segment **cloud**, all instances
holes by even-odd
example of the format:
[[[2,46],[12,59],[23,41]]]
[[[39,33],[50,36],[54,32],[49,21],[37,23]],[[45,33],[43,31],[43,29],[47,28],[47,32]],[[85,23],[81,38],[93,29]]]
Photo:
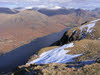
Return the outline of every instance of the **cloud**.
[[[70,8],[68,7],[77,8],[82,8],[86,9],[84,8],[88,9],[99,8],[100,6],[100,0],[0,0],[0,2],[2,2],[6,3],[4,2],[8,3],[6,2],[10,3],[17,4],[17,6],[32,6],[30,5],[34,6],[38,5],[36,6],[41,5],[45,5],[50,6],[57,5],[66,7]]]

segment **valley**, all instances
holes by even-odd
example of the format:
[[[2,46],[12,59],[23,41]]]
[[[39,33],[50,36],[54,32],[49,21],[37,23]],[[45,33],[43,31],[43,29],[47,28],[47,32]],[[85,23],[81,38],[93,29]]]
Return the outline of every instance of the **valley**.
[[[0,41],[1,39],[0,46],[0,55],[2,55],[11,51],[16,48],[21,46],[22,45],[26,44],[33,40],[37,38],[42,37],[55,32],[58,32],[66,28],[70,28],[73,27],[78,26],[83,23],[93,18],[98,18],[99,16],[99,9],[98,9],[95,11],[91,11],[80,9],[60,9],[54,10],[52,9],[48,10],[50,9],[45,9],[33,10],[35,9],[29,10],[30,9],[26,10],[18,10],[14,9],[6,8],[0,8],[1,13],[0,14]],[[4,10],[6,9],[6,11]]]
[[[98,39],[100,33],[97,28],[100,28],[100,19],[93,19],[84,24],[77,27],[72,28],[65,32],[62,38],[53,44],[52,45],[52,46],[40,49],[34,56],[31,56],[30,60],[24,65],[18,67],[16,71],[12,74],[25,74],[30,73],[38,75],[45,74],[60,74],[64,75],[65,73],[69,75],[74,75],[72,74],[78,75],[82,74],[82,75],[86,74],[87,75],[94,75],[94,72],[97,75],[99,75],[100,57],[100,49],[99,45],[100,41]],[[95,71],[92,71],[93,70]]]
[[[73,75],[81,75],[79,74],[86,75],[99,75],[100,71],[99,72],[100,66],[100,46],[99,48],[100,40],[100,9],[98,8],[97,8],[93,10],[75,9],[71,8],[72,9],[61,8],[57,9],[45,8],[15,8],[17,9],[3,8],[1,6],[0,11],[0,74],[3,75],[31,75],[42,75],[40,74],[47,75],[66,75],[64,74]]]
[[[34,40],[29,43],[19,47],[4,55],[0,56],[0,61],[1,59],[0,64],[0,69],[1,73],[3,71],[7,72],[5,71],[12,71],[12,69],[16,68],[18,66],[23,65],[28,61],[29,57],[38,52],[38,50],[40,50],[42,48],[50,46],[53,42],[55,42],[60,39],[61,39],[61,38],[63,35],[68,29],[66,29],[60,32],[58,32],[51,34],[50,34],[46,36],[38,38]],[[10,66],[10,70],[9,68]]]

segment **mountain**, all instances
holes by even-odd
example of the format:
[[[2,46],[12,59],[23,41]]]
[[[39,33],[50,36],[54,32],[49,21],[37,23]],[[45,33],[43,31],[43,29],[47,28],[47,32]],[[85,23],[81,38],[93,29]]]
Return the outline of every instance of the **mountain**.
[[[0,13],[12,14],[14,14],[18,12],[19,11],[16,11],[12,9],[4,7],[0,7]]]
[[[62,9],[64,8],[54,10],[50,9],[52,10],[48,9],[44,9],[46,8],[38,10],[40,12],[48,16],[61,15],[67,15],[72,13],[76,10],[74,9]]]
[[[100,40],[100,35],[99,29],[100,23],[100,19],[94,19],[84,23],[84,24],[77,27],[75,27],[71,29],[66,32],[65,33],[59,42],[57,42],[53,45],[51,47],[47,47],[42,49],[36,54],[34,54],[28,62],[24,65],[18,67],[17,70],[12,73],[12,74],[16,75],[21,74],[32,74],[36,75],[47,74],[51,74],[49,75],[55,74],[59,75],[60,74],[65,75],[65,73],[69,75],[81,75],[79,74],[85,75],[83,74],[90,75],[94,75],[95,72],[97,74],[95,75],[99,75],[100,70],[100,46],[99,48]],[[55,45],[57,46],[54,46]]]
[[[33,41],[32,40],[37,38],[40,37],[47,35],[54,32],[58,32],[66,28],[67,26],[67,28],[78,26],[83,23],[93,18],[95,18],[99,17],[99,14],[98,14],[93,12],[96,10],[92,11],[85,10],[79,9],[67,9],[63,8],[57,9],[50,9],[42,8],[37,10],[35,9],[20,10],[19,12],[19,9],[24,9],[20,7],[21,8],[15,8],[18,9],[18,10],[6,8],[1,8],[2,12],[1,14],[0,12],[0,30],[1,34],[0,32],[1,37],[0,38],[2,42],[0,43],[5,43],[0,45],[4,45],[0,48],[0,54],[3,54],[8,52],[24,44],[29,43],[29,41]],[[98,13],[99,13],[99,9],[98,8]],[[6,18],[1,18],[4,17]],[[10,43],[12,44],[9,44]]]
[[[70,27],[77,26],[93,18],[99,18],[100,17],[99,12],[100,11],[99,8],[98,8],[94,10],[90,10],[76,9],[69,9],[71,8],[68,9],[63,7],[59,7],[57,6],[53,8],[49,7],[50,8],[46,8],[46,6],[42,6],[40,7],[29,7],[18,9],[21,11],[25,10],[29,10],[33,11],[31,10],[37,11],[45,15],[46,15],[53,20],[55,20],[57,23],[62,24],[65,26]]]
[[[0,33],[1,31],[0,36],[1,34],[0,38],[2,42],[1,42],[2,44],[0,45],[2,45],[0,49],[0,54],[4,54],[24,44],[29,43],[29,41],[33,41],[32,40],[37,38],[40,37],[47,35],[54,32],[58,32],[66,28],[67,26],[67,28],[78,26],[83,23],[93,18],[95,18],[99,17],[99,14],[95,14],[94,11],[96,10],[92,11],[85,10],[79,9],[67,9],[63,8],[57,9],[43,9],[43,8],[36,10],[37,9],[28,10],[30,9],[25,10],[21,10],[19,11],[19,9],[24,9],[20,7],[21,8],[15,8],[18,9],[18,10],[13,9],[13,10],[8,8],[0,8],[5,10],[6,11],[2,11],[2,13],[0,13]],[[13,12],[13,14],[10,13]],[[6,17],[4,18],[1,17]],[[4,9],[8,9],[6,10]],[[97,12],[99,13],[99,11]]]
[[[99,28],[100,24],[100,19],[95,19],[97,20],[93,20],[88,22],[83,25],[76,27],[75,27],[71,29],[66,32],[65,33],[63,37],[58,41],[52,45],[53,46],[53,45],[58,46],[62,46],[57,48],[54,47],[55,48],[50,50],[52,51],[47,51],[51,48],[44,49],[44,51],[41,51],[41,49],[36,60],[33,61],[28,63],[29,64],[35,63],[38,64],[46,64],[54,62],[55,63],[67,63],[68,61],[71,62],[73,58],[81,56],[81,57],[84,57],[85,55],[84,56],[85,52],[91,52],[86,54],[91,57],[89,59],[89,57],[87,58],[86,56],[86,59],[84,58],[82,61],[82,58],[81,59],[82,62],[84,60],[90,60],[94,60],[94,57],[97,58],[99,57],[99,51],[100,47],[98,47],[98,46],[100,42],[99,40],[98,42],[100,35],[98,34],[100,34],[99,30],[100,26]],[[77,55],[72,55],[68,54],[68,55],[65,53],[79,54]],[[68,50],[70,50],[68,49],[73,50],[69,52]],[[73,42],[75,43],[70,43]],[[63,50],[65,49],[66,51]],[[46,49],[46,53],[45,51]],[[56,59],[55,57],[56,55]],[[68,60],[67,58],[68,56]],[[93,51],[94,50],[96,51]],[[67,59],[64,59],[65,58]],[[44,61],[41,61],[42,60]]]
[[[98,34],[100,34],[99,30],[100,26],[99,28],[100,20],[99,22],[100,19],[96,19],[98,20],[88,21],[82,25],[81,25],[77,27],[75,27],[67,31],[61,39],[62,40],[60,40],[53,44],[61,44],[62,45],[73,41],[80,40],[85,39],[83,38],[94,40],[99,40],[100,35]],[[65,42],[65,40],[66,40],[66,41]]]
[[[100,15],[100,8],[97,8],[91,11],[96,14],[92,15],[94,16],[98,15],[98,17],[100,17],[99,13]]]
[[[69,27],[71,26],[74,27],[72,26],[77,26],[93,18],[99,18],[99,14],[93,13],[95,12],[93,11],[97,12],[99,11],[95,11],[96,10],[92,11],[80,9],[67,9],[63,8],[61,9],[54,10],[46,9],[42,9],[38,10],[39,12],[44,14],[48,16],[52,19],[53,19],[58,23],[62,24],[68,27],[69,25]]]
[[[0,40],[1,40],[0,44],[1,42],[2,44],[1,43],[2,47],[0,47],[0,54],[3,54],[8,52],[15,48],[16,48],[24,44],[28,43],[34,39],[36,39],[36,38],[44,36],[54,32],[58,32],[66,28],[66,27],[58,23],[51,19],[47,16],[36,11],[25,10],[23,11],[18,12],[20,13],[12,14],[6,14],[4,13],[0,14],[0,33],[1,31],[0,36]],[[6,18],[1,18],[4,17]]]

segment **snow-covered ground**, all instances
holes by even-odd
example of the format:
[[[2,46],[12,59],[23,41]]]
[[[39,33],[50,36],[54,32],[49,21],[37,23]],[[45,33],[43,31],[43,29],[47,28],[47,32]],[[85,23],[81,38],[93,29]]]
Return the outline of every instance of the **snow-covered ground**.
[[[100,19],[96,19],[98,20],[94,20],[89,23],[89,24],[81,26],[80,28],[81,32],[85,29],[84,28],[88,27],[87,28],[87,33],[90,32],[88,33],[92,32],[92,31],[91,27],[92,28],[95,26],[96,22],[100,20]]]
[[[99,21],[100,19],[95,20],[91,21],[91,23]]]
[[[81,32],[80,35],[83,35],[81,39],[84,39],[86,37],[87,33],[90,33],[90,35],[93,35],[91,33],[94,30],[95,31],[93,28],[95,26],[97,21],[99,21],[100,19],[94,20],[93,21],[90,21],[90,23],[86,25],[83,25],[80,27]],[[85,33],[82,32],[86,31]],[[83,34],[84,34],[84,35]]]
[[[64,50],[65,48],[74,47],[74,43],[69,43],[71,44],[67,44],[62,46],[58,48],[53,49],[43,53],[39,56],[40,57],[26,64],[33,64],[31,63],[42,64],[55,63],[65,63],[73,61],[73,58],[83,55],[81,54],[74,55],[70,54],[65,54],[67,53],[71,50]]]

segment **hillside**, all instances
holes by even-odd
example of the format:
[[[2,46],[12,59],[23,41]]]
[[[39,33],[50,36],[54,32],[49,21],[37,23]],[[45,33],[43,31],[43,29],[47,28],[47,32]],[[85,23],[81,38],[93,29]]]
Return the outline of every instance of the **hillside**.
[[[5,7],[0,7],[0,13],[13,14],[14,14],[19,12],[12,9]]]
[[[99,75],[100,73],[100,69],[99,71],[100,67],[100,63],[96,63],[91,65],[87,65],[79,69],[71,68],[65,67],[70,65],[65,64],[60,64],[50,63],[52,64],[40,65],[33,64],[31,65],[27,65],[19,67],[17,71],[12,73],[8,73],[6,74],[19,75],[26,75],[24,74],[29,75],[29,74],[31,75],[35,74],[33,75],[42,75],[40,74],[47,75],[66,75],[64,74],[71,75]]]
[[[64,35],[58,43],[58,41],[53,44],[57,46],[53,46],[41,49],[38,53],[31,57],[31,58],[27,64],[26,62],[26,65],[19,66],[17,69],[18,70],[12,73],[13,74],[29,74],[42,75],[40,74],[47,75],[52,75],[56,74],[57,75],[62,74],[60,75],[65,75],[65,73],[69,75],[85,75],[99,75],[100,71],[99,68],[100,70],[100,48],[99,44],[100,44],[99,38],[100,36],[99,29],[98,29],[100,25],[100,19],[94,19],[90,21],[89,21],[86,23],[77,27],[75,27],[67,31]]]
[[[99,19],[92,21],[92,20],[87,22],[84,24],[77,27],[75,27],[67,31],[61,39],[62,40],[60,40],[53,44],[61,44],[62,45],[73,41],[80,40],[85,39],[83,38],[88,39],[95,40],[99,40],[100,34],[100,30],[99,32],[100,28],[99,30],[100,26],[99,23],[100,25],[100,20],[99,22],[100,19]],[[65,40],[66,40],[66,41],[65,42]]]
[[[49,17],[45,15],[35,11],[26,10],[24,11],[19,12],[21,13],[13,14],[3,14],[5,13],[0,14],[0,33],[1,31],[0,35],[0,39],[2,44],[0,44],[1,48],[0,46],[0,54],[3,54],[8,52],[24,44],[28,43],[34,39],[50,34],[54,32],[58,32],[66,28],[65,27],[65,26],[62,25],[58,23],[51,19],[49,19]],[[1,18],[4,17],[6,18]]]
[[[65,25],[66,27],[70,27],[77,26],[93,18],[97,18],[100,17],[99,13],[99,9],[97,10],[91,11],[80,9],[66,9],[62,8],[64,9],[51,10],[53,9],[49,10],[51,9],[42,9],[38,10],[39,12],[44,14],[48,16],[52,19],[53,19],[58,23]]]
[[[3,13],[0,13],[0,40],[1,40],[0,44],[1,42],[0,46],[1,44],[0,50],[0,54],[4,54],[9,52],[14,49],[24,44],[28,43],[34,39],[56,32],[58,32],[65,29],[66,28],[68,28],[78,26],[83,23],[91,19],[91,18],[95,18],[100,16],[98,15],[100,14],[95,13],[95,15],[93,10],[92,12],[86,10],[78,9],[55,9],[57,10],[49,9],[51,10],[47,9],[39,9],[38,11],[34,10],[23,10],[17,11],[12,9],[6,8],[0,8],[0,10],[6,10],[1,12]],[[99,11],[97,12],[99,13]],[[93,16],[94,14],[95,16]],[[13,13],[10,13],[11,12]],[[3,17],[5,18],[2,18]]]
[[[17,75],[21,74],[21,75],[25,74],[28,75],[26,74],[34,75],[32,74],[39,75],[43,74],[50,75],[58,75],[60,74],[65,75],[65,73],[69,75],[81,75],[79,74],[86,75],[99,75],[100,69],[99,71],[100,61],[100,46],[99,48],[100,40],[100,19],[96,19],[95,20],[96,16],[95,17],[88,12],[84,10],[82,10],[72,11],[67,14],[60,14],[49,16],[44,14],[37,11],[29,10],[23,10],[25,11],[21,11],[18,13],[10,14],[4,13],[0,13],[0,39],[0,55],[3,55],[0,57],[2,61],[8,61],[8,58],[11,58],[7,64],[6,65],[1,62],[0,67],[1,65],[1,70],[3,67],[3,71],[7,66],[7,71],[8,69],[9,63],[12,65],[11,68],[15,67],[17,64],[18,67],[11,72],[4,72],[0,73],[0,74]],[[47,39],[46,40],[42,38],[43,40],[39,39],[35,40],[34,39],[50,34],[56,32],[58,32],[65,29],[67,27],[72,27],[72,28],[65,32],[61,39],[51,44],[52,40],[53,41],[57,38],[53,39],[49,36],[48,37],[44,37]],[[26,62],[28,62],[26,64],[19,66],[18,65],[23,61],[19,61],[15,63],[13,60],[23,60]],[[30,54],[32,55],[33,52],[33,56],[29,56],[25,56],[24,54]],[[54,36],[58,35],[56,36],[60,37],[59,34],[53,35]],[[52,45],[48,47],[46,46],[49,46],[45,44],[50,44]],[[39,48],[35,48],[39,46],[36,45],[40,45]],[[95,18],[91,20],[88,20],[92,18]],[[43,44],[42,44],[44,40],[45,43]],[[42,48],[44,49],[39,50],[40,48]],[[18,54],[17,53],[17,52],[22,52]],[[23,59],[27,59],[26,61]],[[29,57],[31,58],[28,60]],[[50,40],[49,40],[50,38],[52,39]],[[34,46],[34,47],[31,46],[35,45]],[[13,50],[14,48],[15,50],[15,51]],[[7,55],[5,54],[6,52],[7,54]],[[12,57],[12,58],[10,57],[11,55]],[[18,58],[19,56],[20,58],[20,59]],[[9,70],[11,70],[10,67]],[[1,18],[4,17],[6,18]],[[33,44],[31,43],[34,42]],[[45,48],[42,47],[47,47]]]
[[[41,49],[38,54],[39,55],[35,57],[35,56],[32,58],[37,58],[37,59],[30,62],[28,64],[36,63],[37,64],[45,64],[54,62],[55,63],[64,63],[71,62],[73,58],[79,57],[78,60],[79,61],[94,60],[95,60],[100,57],[99,54],[100,47],[99,46],[100,41],[98,41],[99,39],[96,40],[96,39],[87,38],[87,36],[89,37],[88,33],[89,34],[92,34],[91,31],[92,30],[89,26],[89,30],[86,26],[87,29],[83,29],[89,32],[82,31],[84,32],[82,32],[81,30],[80,34],[75,34],[74,30],[75,31],[74,29],[73,32],[69,34],[68,34],[67,32],[67,36],[64,35],[64,38],[63,38],[58,42],[55,43],[54,44],[54,45],[58,45],[59,42],[59,44],[59,46],[61,46],[61,47],[57,47],[58,48],[54,47],[53,47],[54,49],[51,48],[51,49],[52,50],[48,51],[50,48],[45,49],[44,51],[42,48],[42,52]],[[82,35],[82,36],[80,35],[84,33],[85,35],[86,36]],[[76,40],[75,38],[76,36],[77,38]],[[85,26],[87,25],[82,25]],[[92,27],[91,24],[90,26]],[[69,35],[69,39],[68,36],[68,35]],[[80,38],[78,39],[79,36]],[[74,43],[69,43],[72,42]],[[68,43],[70,44],[65,44]],[[79,33],[78,31],[77,33]],[[79,35],[78,37],[77,36],[78,35]],[[84,36],[84,38],[82,37]],[[62,47],[61,45],[63,45]],[[73,35],[70,35],[71,34]],[[46,53],[45,51],[46,50]],[[69,51],[70,50],[72,51]]]

